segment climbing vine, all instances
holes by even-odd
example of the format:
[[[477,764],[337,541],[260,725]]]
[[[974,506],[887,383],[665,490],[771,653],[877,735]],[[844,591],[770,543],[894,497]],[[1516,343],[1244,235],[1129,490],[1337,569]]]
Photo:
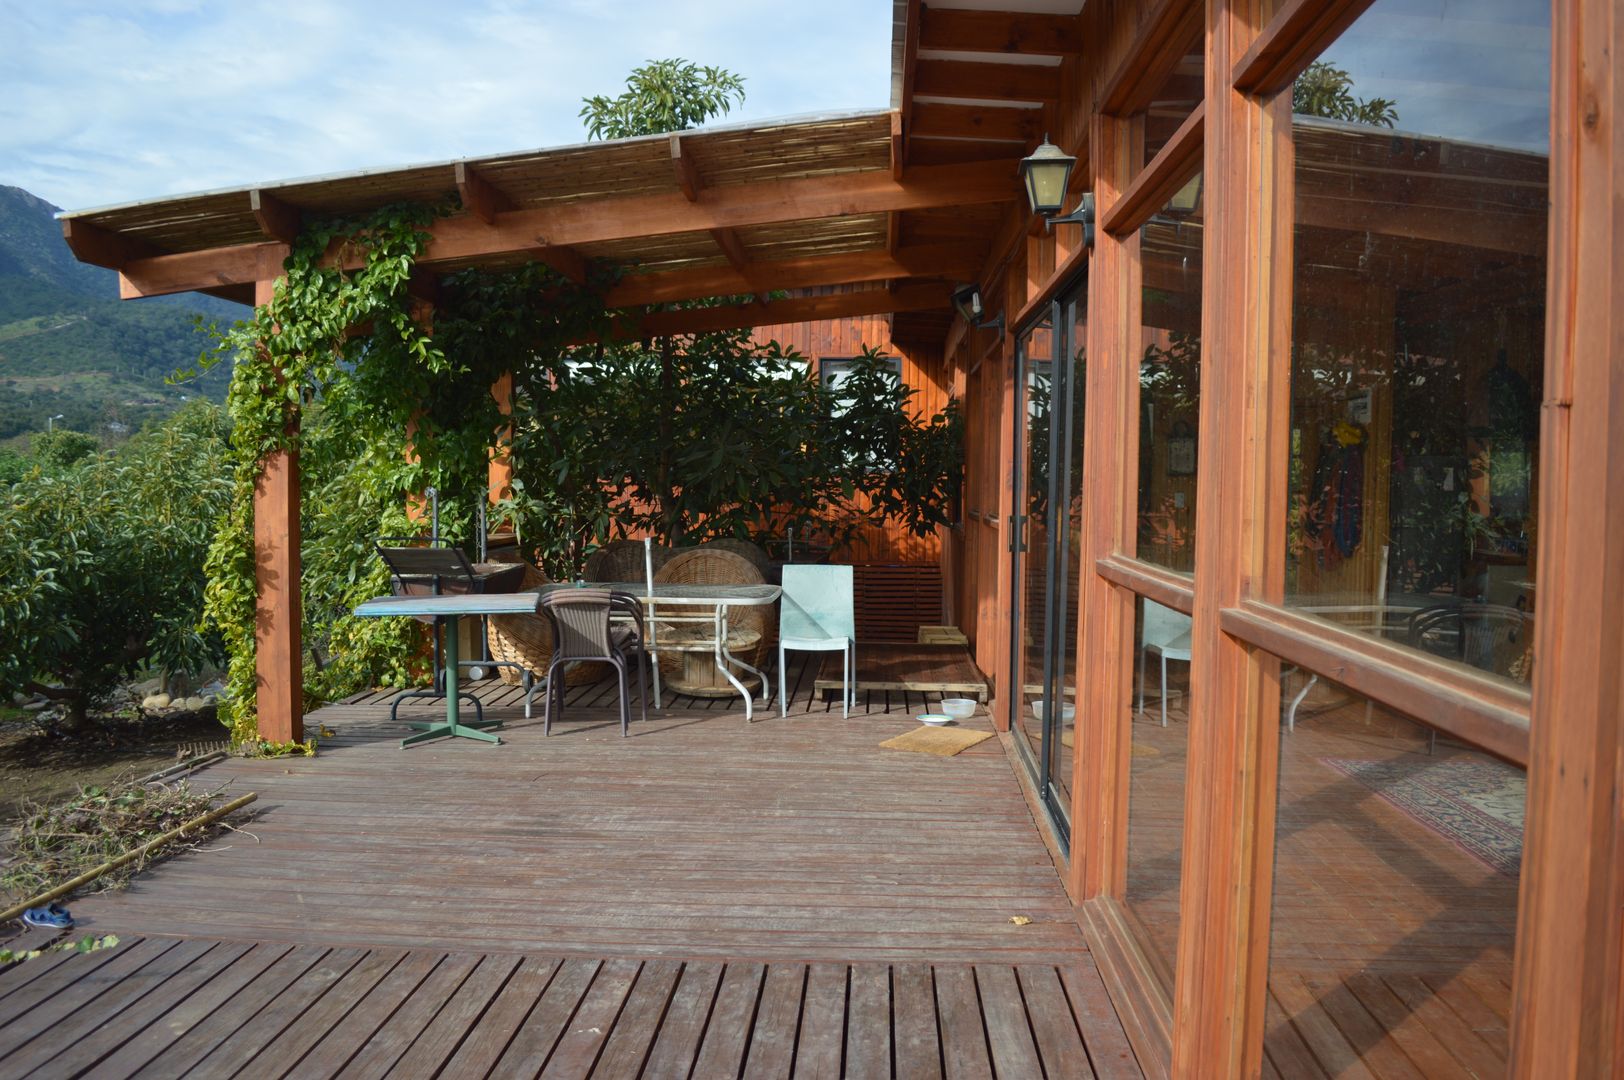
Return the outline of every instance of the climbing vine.
[[[220,337],[206,364],[236,361],[226,404],[232,428],[233,493],[208,555],[205,618],[222,632],[230,658],[221,717],[237,742],[257,739],[255,651],[256,604],[253,493],[269,459],[280,451],[298,451],[302,476],[302,593],[307,697],[325,700],[374,685],[410,683],[423,675],[421,627],[405,620],[359,620],[350,615],[357,602],[388,591],[388,576],[371,546],[376,537],[426,532],[411,509],[411,497],[432,487],[445,494],[440,503],[442,536],[468,537],[475,503],[485,495],[485,469],[504,420],[489,387],[532,355],[553,355],[561,342],[592,332],[602,311],[595,282],[578,287],[538,264],[500,271],[467,271],[444,279],[432,308],[413,294],[413,266],[429,239],[426,229],[439,209],[396,204],[359,217],[309,223],[294,245],[269,302]]]

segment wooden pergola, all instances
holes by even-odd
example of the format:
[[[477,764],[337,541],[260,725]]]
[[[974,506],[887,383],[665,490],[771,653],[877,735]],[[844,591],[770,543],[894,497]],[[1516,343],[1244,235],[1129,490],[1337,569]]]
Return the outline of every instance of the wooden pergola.
[[[1522,770],[1529,792],[1515,913],[1496,936],[1516,962],[1494,977],[1498,1056],[1516,1076],[1616,1075],[1624,1055],[1624,813],[1624,686],[1617,675],[1624,632],[1624,439],[1624,280],[1618,247],[1624,187],[1624,18],[1609,0],[1549,2],[1548,152],[1422,143],[1294,118],[1293,83],[1372,8],[1371,0],[980,1],[975,11],[894,0],[890,110],[701,131],[184,196],[64,215],[64,235],[81,260],[118,269],[125,297],[198,290],[263,301],[305,216],[459,197],[462,210],[436,222],[422,267],[430,273],[539,260],[579,280],[596,260],[629,268],[608,296],[614,306],[753,293],[749,304],[639,317],[630,335],[947,310],[950,285],[972,280],[1008,334],[933,322],[967,414],[966,518],[944,546],[962,580],[957,614],[995,688],[992,709],[1140,1063],[1153,1076],[1297,1075],[1272,1040],[1298,1020],[1332,1063],[1394,1048],[1394,1033],[1439,997],[1368,1013],[1346,1040],[1327,1017],[1343,982],[1280,1013],[1271,964],[1282,796],[1281,671],[1295,667]],[[1410,288],[1395,266],[1435,288],[1414,318],[1531,299],[1539,304],[1537,551],[1532,676],[1522,684],[1327,621],[1287,603],[1285,583],[1295,301],[1321,302],[1328,322],[1348,321],[1347,279],[1372,264],[1386,293]],[[1013,749],[1027,717],[1022,520],[1027,407],[1023,349],[1046,334],[1087,359],[1072,546],[1057,552],[1077,589],[1045,613],[1071,684],[1048,690],[1036,765]],[[1131,717],[1138,612],[1150,601],[1190,618],[1191,672],[1181,788],[1166,808],[1179,850],[1171,862],[1176,967],[1153,958],[1153,933],[1130,907],[1130,794],[1140,753]],[[1175,571],[1137,549],[1141,379],[1155,289],[1173,289],[1177,266],[1200,367],[1198,465],[1190,473],[1192,565]],[[256,496],[262,714],[273,733],[298,725],[298,462],[270,461]],[[1015,163],[1046,136],[1077,160],[1066,208],[1090,192],[1098,214],[1092,248],[1076,224],[1043,230],[1019,195]],[[1200,233],[1181,233],[1160,211],[1200,175]],[[1054,702],[1074,699],[1076,723],[1062,733]],[[1459,265],[1485,268],[1484,277],[1451,278]]]

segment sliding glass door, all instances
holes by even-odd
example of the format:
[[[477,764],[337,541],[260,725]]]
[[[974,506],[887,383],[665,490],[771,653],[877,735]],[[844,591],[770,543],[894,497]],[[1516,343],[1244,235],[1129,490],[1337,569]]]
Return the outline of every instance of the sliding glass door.
[[[1071,673],[1077,640],[1078,586],[1076,567],[1081,548],[1081,497],[1084,291],[1081,282],[1068,295],[1050,306],[1043,318],[1022,330],[1017,347],[1015,430],[1016,470],[1012,487],[1010,567],[1013,575],[1012,672],[1016,683],[1011,724],[1019,750],[1063,844],[1069,839],[1069,799],[1076,695]]]

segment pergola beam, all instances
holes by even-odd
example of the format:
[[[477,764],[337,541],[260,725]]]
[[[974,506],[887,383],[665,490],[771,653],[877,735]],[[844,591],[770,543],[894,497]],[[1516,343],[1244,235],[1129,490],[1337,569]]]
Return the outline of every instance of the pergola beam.
[[[681,136],[673,133],[669,140],[669,150],[675,178],[685,199],[690,202],[697,202],[703,186],[703,181],[691,156],[685,153]]]
[[[980,10],[956,10],[931,8],[927,4],[920,12],[919,47],[924,49],[1011,54],[1061,56],[1080,53],[1084,47],[1080,16]]]
[[[262,232],[270,239],[291,246],[297,239],[303,227],[301,211],[267,191],[254,189],[248,192],[250,209]]]
[[[914,91],[918,95],[1003,101],[1057,102],[1060,96],[1060,68],[1050,66],[999,64],[926,58],[918,61]]]
[[[1041,133],[1042,109],[967,105],[930,102],[920,102],[915,105],[910,135],[918,138],[933,137],[960,139],[981,139],[1023,143],[1034,142]]]
[[[949,309],[951,287],[944,283],[917,283],[891,291],[883,289],[776,300],[767,302],[650,313],[639,318],[619,321],[612,332],[615,337],[630,339],[725,330],[916,310]]]
[[[542,250],[676,234],[881,212],[1009,202],[1018,195],[1015,172],[1005,161],[909,168],[900,181],[891,177],[888,169],[712,188],[696,203],[679,193],[605,198],[539,209],[497,212],[491,225],[470,214],[437,220],[426,228],[432,238],[417,264],[466,263],[518,253],[539,254]],[[279,274],[288,246],[273,242],[169,255],[127,258],[121,267],[121,294],[126,297],[157,295],[248,283]]]
[[[84,221],[65,219],[60,222],[64,239],[78,261],[107,268],[119,269],[135,261],[160,255],[160,250],[142,240],[120,233],[111,232]]]
[[[611,309],[762,291],[774,291],[853,283],[927,277],[969,277],[979,270],[985,255],[985,245],[973,242],[914,245],[891,252],[878,250],[752,263],[749,278],[733,267],[709,267],[636,275],[625,278],[605,293],[605,302]]]
[[[473,166],[460,161],[454,167],[454,176],[464,208],[474,217],[488,226],[494,225],[498,214],[513,212],[517,209],[517,203]],[[534,259],[547,265],[572,282],[582,284],[587,280],[588,270],[587,261],[577,252],[567,247],[541,246],[528,251]]]

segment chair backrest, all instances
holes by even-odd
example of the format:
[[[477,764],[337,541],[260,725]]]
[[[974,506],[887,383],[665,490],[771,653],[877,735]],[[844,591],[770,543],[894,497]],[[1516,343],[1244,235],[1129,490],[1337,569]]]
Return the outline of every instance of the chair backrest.
[[[609,629],[612,602],[610,591],[598,589],[559,589],[543,596],[541,611],[551,620],[554,633],[555,660],[609,659],[613,653]]]
[[[466,555],[458,548],[433,541],[409,543],[407,538],[390,538],[380,540],[375,546],[398,585],[429,585],[438,593],[441,581],[449,579],[467,583],[474,581],[476,574]]]
[[[1164,646],[1172,643],[1191,630],[1192,621],[1190,616],[1148,599],[1143,600],[1143,618],[1142,645]]]
[[[640,644],[645,640],[644,609],[641,600],[629,593],[613,590],[608,593],[611,614],[624,616],[629,619],[633,628],[635,628],[636,640]]]
[[[817,639],[847,638],[855,641],[854,574],[851,565],[812,565],[790,564],[783,567],[780,625],[780,638]]]

